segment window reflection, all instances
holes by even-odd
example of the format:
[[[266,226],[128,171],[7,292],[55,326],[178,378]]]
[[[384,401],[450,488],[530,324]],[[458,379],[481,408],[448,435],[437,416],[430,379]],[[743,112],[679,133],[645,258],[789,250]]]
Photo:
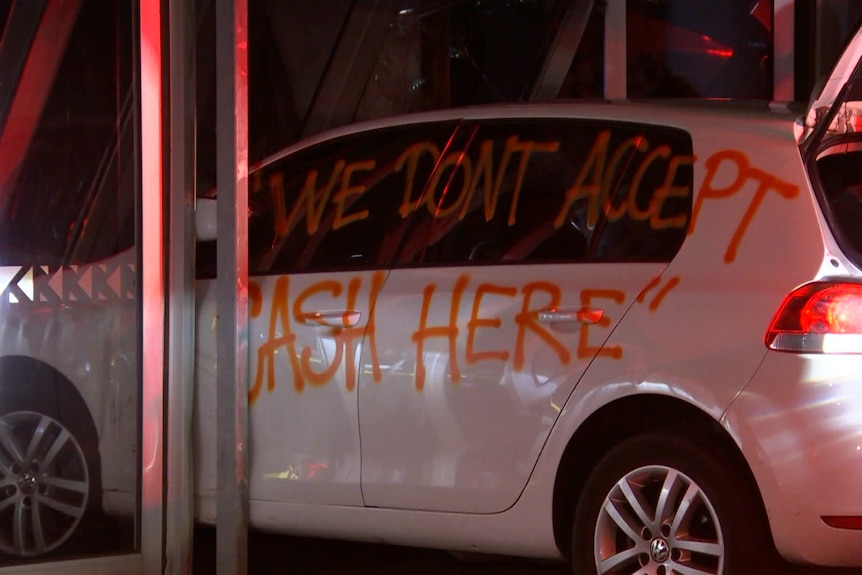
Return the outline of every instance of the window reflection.
[[[113,0],[0,0],[0,282],[0,566],[76,556],[131,551],[136,548],[139,413],[137,256],[135,251],[137,188],[137,104],[135,96],[136,3]]]
[[[559,94],[559,98],[593,99],[602,98],[604,94],[604,74],[605,12],[603,3],[595,3],[589,17]]]
[[[633,98],[657,98],[680,97],[754,99],[772,99],[772,1],[763,0],[627,0],[627,59],[628,97]]]
[[[404,1],[380,52],[355,116],[356,120],[384,117],[410,112],[492,102],[514,102],[528,99],[534,82],[543,64],[564,12],[571,2],[567,0],[532,0],[516,2],[501,0],[439,2],[428,0]]]

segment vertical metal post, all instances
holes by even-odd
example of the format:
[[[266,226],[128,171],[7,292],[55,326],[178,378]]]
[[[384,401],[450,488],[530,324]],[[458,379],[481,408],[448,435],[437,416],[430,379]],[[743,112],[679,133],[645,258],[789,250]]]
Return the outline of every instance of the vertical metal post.
[[[772,107],[784,107],[795,98],[795,0],[774,0],[773,11],[773,98]]]
[[[569,69],[576,55],[582,39],[594,6],[594,0],[574,2],[566,11],[555,38],[546,56],[543,68],[538,79],[533,87],[530,99],[540,101],[554,99],[558,97]]]
[[[349,123],[358,104],[362,97],[366,83],[373,70],[380,50],[386,39],[391,24],[395,21],[399,4],[393,0],[367,0],[363,2],[354,2],[343,28],[338,37],[337,44],[306,117],[302,132],[305,137],[330,128]]]
[[[221,0],[216,2],[217,180],[218,195],[217,284],[218,328],[217,423],[217,574],[222,575],[245,575],[247,571],[248,482],[247,471],[247,382],[248,344],[247,321],[248,277],[247,244],[248,167],[247,40],[247,0]]]
[[[140,0],[140,131],[141,223],[142,228],[140,250],[142,355],[141,456],[142,475],[141,512],[141,542],[144,573],[158,573],[163,555],[161,536],[164,519],[163,500],[164,439],[163,428],[164,406],[164,331],[165,291],[163,225],[164,208],[161,99],[162,95],[162,14],[159,2]]]
[[[194,392],[194,329],[195,293],[194,224],[195,178],[195,33],[194,0],[170,0],[168,7],[168,39],[170,96],[169,105],[170,161],[168,303],[168,315],[167,428],[167,485],[165,539],[165,575],[182,575],[192,571],[193,524],[192,411]]]
[[[608,0],[605,11],[605,35],[604,39],[605,63],[605,99],[625,99],[627,95],[627,24],[626,20],[627,0]]]

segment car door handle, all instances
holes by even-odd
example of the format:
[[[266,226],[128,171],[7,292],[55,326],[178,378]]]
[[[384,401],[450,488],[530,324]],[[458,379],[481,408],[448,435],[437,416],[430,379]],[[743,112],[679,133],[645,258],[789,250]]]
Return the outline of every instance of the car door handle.
[[[575,322],[585,324],[593,324],[597,323],[602,319],[604,312],[603,308],[589,307],[583,307],[576,310],[561,310],[554,308],[537,312],[538,321],[542,323],[570,323]]]
[[[340,310],[338,311],[319,311],[300,314],[297,319],[305,325],[344,328],[354,327],[358,324],[361,318],[361,312],[349,310]]]

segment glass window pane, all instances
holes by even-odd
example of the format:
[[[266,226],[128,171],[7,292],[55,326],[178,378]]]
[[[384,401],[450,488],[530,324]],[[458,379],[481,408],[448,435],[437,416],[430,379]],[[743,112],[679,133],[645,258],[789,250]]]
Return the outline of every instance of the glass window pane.
[[[610,201],[596,227],[592,256],[594,260],[613,261],[671,261],[683,243],[692,209],[693,191],[693,165],[692,138],[684,131],[632,125],[624,127],[619,126],[610,128],[616,139],[608,148],[612,158],[620,158],[616,165],[625,167],[614,174]]]
[[[560,90],[559,98],[588,99],[604,98],[604,68],[605,18],[604,9],[601,3],[596,3],[593,7],[575,54]]]
[[[104,0],[21,2],[0,0],[0,72],[3,84],[0,112],[0,565],[88,554],[135,550],[139,474],[139,304],[136,239],[138,190],[137,117],[133,69],[137,32],[135,3]]]
[[[438,2],[434,0],[405,0],[380,52],[355,116],[356,120],[384,117],[415,111],[453,107],[470,104],[520,101],[528,98],[565,10],[570,0],[536,0],[513,2],[507,0]]]
[[[593,131],[573,129],[560,120],[542,121],[522,120],[516,123],[500,122],[472,128],[475,132],[466,153],[457,148],[444,157],[439,172],[433,176],[428,192],[438,203],[437,214],[429,234],[423,262],[437,264],[491,264],[504,262],[577,260],[586,256],[591,230],[572,219],[558,219],[565,215],[566,191],[576,178],[583,158],[587,157]],[[587,201],[579,201],[573,211],[586,212]]]
[[[627,0],[627,93],[630,98],[661,98],[670,97],[772,99],[772,2],[767,0]]]
[[[820,88],[844,49],[845,45],[857,28],[862,17],[862,3],[854,0],[797,0],[794,5],[795,13],[795,96],[798,101],[807,102],[812,95],[813,91]]]

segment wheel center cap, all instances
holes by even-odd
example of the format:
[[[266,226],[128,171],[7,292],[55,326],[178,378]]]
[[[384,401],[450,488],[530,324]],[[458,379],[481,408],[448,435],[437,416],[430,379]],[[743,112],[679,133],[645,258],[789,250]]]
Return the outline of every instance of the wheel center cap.
[[[650,553],[653,560],[658,563],[663,563],[670,557],[670,547],[666,540],[662,538],[654,538],[650,544]]]
[[[36,491],[37,481],[36,477],[34,474],[27,472],[20,474],[17,479],[17,484],[19,488],[23,493],[27,494],[31,494]]]

